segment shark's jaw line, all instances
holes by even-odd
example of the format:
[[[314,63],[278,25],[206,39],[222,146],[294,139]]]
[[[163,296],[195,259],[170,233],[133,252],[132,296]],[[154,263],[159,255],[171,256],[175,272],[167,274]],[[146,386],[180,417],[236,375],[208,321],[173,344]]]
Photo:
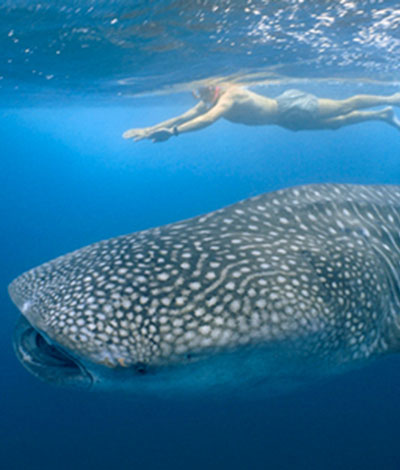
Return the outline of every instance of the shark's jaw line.
[[[63,386],[67,385],[71,385],[78,388],[90,388],[92,381],[91,377],[84,366],[80,362],[58,346],[50,343],[46,338],[44,333],[38,331],[27,321],[25,317],[21,316],[16,327],[13,340],[14,349],[18,358],[25,368],[36,377],[44,381]]]

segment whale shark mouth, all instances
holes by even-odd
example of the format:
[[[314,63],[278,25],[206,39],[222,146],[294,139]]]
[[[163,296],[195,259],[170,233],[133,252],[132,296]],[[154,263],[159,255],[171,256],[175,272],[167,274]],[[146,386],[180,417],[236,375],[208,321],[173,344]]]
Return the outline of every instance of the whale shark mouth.
[[[43,381],[56,385],[65,386],[70,386],[81,389],[87,389],[91,387],[93,381],[91,376],[84,366],[76,359],[70,355],[57,345],[52,344],[45,338],[44,334],[35,329],[26,318],[21,315],[15,328],[13,342],[15,352],[19,360],[26,369],[35,376]]]

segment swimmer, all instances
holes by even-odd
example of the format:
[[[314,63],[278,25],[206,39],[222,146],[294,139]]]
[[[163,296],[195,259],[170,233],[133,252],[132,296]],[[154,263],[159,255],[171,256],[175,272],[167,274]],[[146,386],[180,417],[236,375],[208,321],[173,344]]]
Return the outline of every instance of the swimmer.
[[[200,101],[197,105],[181,115],[150,127],[127,130],[122,136],[127,139],[131,138],[136,142],[144,139],[148,139],[154,142],[163,142],[174,136],[199,130],[211,125],[222,117],[230,122],[253,126],[266,125],[277,125],[293,131],[308,130],[337,129],[350,125],[370,121],[382,121],[400,130],[400,121],[395,115],[392,106],[400,106],[400,92],[389,96],[365,95],[356,95],[343,100],[338,100],[319,98],[312,94],[293,89],[288,90],[274,99],[260,95],[238,86],[228,85],[202,87],[193,95]],[[364,108],[386,105],[383,109],[362,111]]]

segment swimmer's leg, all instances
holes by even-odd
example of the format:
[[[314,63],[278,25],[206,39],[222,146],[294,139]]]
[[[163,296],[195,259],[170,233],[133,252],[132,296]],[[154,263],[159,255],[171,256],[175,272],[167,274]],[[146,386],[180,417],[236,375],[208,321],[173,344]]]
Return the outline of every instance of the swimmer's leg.
[[[345,126],[351,125],[368,121],[374,121],[376,120],[385,122],[400,130],[400,120],[396,116],[392,107],[387,107],[377,111],[354,111],[350,113],[340,116],[322,120],[321,123],[321,128],[330,129],[338,129]]]
[[[356,95],[344,100],[318,99],[319,107],[319,113],[322,118],[338,117],[360,109],[384,105],[389,105],[400,106],[400,92],[389,96],[367,95]]]

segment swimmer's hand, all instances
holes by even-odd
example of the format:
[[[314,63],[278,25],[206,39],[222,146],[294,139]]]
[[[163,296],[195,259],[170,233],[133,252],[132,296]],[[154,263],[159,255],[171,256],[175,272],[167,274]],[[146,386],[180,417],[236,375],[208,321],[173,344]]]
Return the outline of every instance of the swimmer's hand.
[[[149,133],[147,137],[149,139],[153,141],[153,143],[163,142],[167,140],[174,135],[173,130],[172,130],[165,128],[161,128]]]
[[[149,128],[130,129],[123,133],[123,138],[128,139],[132,139],[136,142],[146,139],[152,140],[154,143],[163,142],[167,140],[174,135],[173,131],[166,128],[161,128],[155,129]]]
[[[151,128],[139,128],[137,129],[130,129],[123,133],[122,137],[125,139],[133,139],[135,142],[148,138],[149,132],[151,132]]]

